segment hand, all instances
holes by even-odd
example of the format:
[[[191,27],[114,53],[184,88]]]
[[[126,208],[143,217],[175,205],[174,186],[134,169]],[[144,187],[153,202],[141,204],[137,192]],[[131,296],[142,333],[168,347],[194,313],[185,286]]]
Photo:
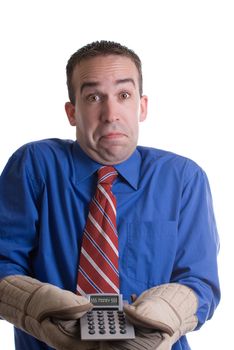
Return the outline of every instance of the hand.
[[[58,350],[100,350],[100,343],[96,341],[81,341],[80,332],[80,324],[79,320],[63,320],[53,319],[51,320],[47,318],[42,322],[41,327],[43,331],[43,337],[47,339],[47,344],[54,348]]]
[[[0,315],[6,320],[57,350],[75,350],[98,349],[98,343],[92,342],[84,342],[80,340],[79,327],[76,321],[92,308],[92,304],[85,298],[68,291],[63,290],[50,284],[44,283],[27,276],[15,275],[17,276],[8,276],[0,281]],[[73,326],[71,329],[71,322]]]
[[[99,349],[104,350],[153,350],[157,349],[164,340],[164,339],[160,332],[153,330],[146,329],[142,328],[135,328],[135,333],[136,337],[133,339],[117,341],[103,342]],[[169,350],[170,348],[171,347],[166,348],[166,347],[162,348],[159,349],[163,350]]]
[[[197,309],[198,303],[195,293],[189,288],[184,285],[173,283],[151,288],[140,295],[133,304],[124,306],[124,310],[127,316],[132,323],[137,326],[156,330],[161,332],[164,340],[160,346],[163,350],[163,342],[169,346],[172,346],[181,336],[195,328],[197,324],[197,318],[195,314]]]

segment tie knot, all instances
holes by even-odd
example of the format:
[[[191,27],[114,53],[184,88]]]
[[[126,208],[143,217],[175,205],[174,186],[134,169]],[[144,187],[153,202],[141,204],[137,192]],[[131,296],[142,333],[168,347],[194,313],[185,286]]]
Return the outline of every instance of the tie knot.
[[[116,178],[118,174],[114,167],[110,166],[102,166],[98,171],[98,183],[105,184],[113,185],[112,184],[113,182]]]

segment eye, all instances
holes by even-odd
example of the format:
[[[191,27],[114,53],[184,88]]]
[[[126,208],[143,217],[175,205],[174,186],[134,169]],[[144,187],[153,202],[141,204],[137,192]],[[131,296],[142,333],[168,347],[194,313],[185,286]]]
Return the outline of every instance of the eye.
[[[121,93],[120,94],[120,98],[123,100],[125,100],[129,98],[130,96],[131,95],[127,92],[123,92]]]
[[[96,94],[91,94],[93,95],[88,95],[87,97],[87,101],[92,103],[99,102],[101,100],[100,96]]]

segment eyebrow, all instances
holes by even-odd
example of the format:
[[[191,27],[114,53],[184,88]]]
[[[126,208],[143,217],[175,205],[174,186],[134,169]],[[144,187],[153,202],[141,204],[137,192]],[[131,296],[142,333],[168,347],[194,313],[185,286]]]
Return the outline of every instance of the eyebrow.
[[[82,92],[85,88],[92,87],[96,87],[100,85],[100,83],[98,82],[85,82],[81,85],[80,92],[81,94]],[[119,79],[115,81],[115,85],[117,85],[125,83],[129,83],[133,84],[134,88],[136,86],[135,81],[131,78],[127,78],[123,79]]]

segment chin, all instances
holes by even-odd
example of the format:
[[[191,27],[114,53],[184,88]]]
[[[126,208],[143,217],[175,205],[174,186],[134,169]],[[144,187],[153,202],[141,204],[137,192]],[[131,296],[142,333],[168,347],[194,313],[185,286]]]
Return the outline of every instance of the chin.
[[[112,153],[108,152],[108,154],[102,156],[103,161],[105,161],[107,165],[108,164],[112,164],[113,165],[118,164],[123,162],[129,158],[133,152],[134,151],[127,153],[119,153],[121,152]]]

